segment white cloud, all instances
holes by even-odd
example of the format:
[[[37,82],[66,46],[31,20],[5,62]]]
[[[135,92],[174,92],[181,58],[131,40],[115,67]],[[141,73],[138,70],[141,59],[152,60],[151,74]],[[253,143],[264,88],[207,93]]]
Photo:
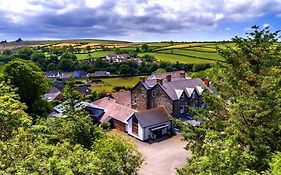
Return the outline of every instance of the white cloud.
[[[250,20],[268,14],[281,14],[281,0],[211,0],[206,2],[205,0],[78,0],[0,0],[0,23],[4,21],[9,24],[11,28],[15,25],[25,25],[28,27],[33,27],[35,22],[39,23],[40,29],[46,33],[57,31],[62,31],[58,27],[80,30],[99,30],[92,33],[104,32],[106,36],[113,30],[116,33],[125,33],[129,34],[133,32],[170,33],[181,31],[209,31],[219,27],[226,22],[237,23]],[[231,29],[223,25],[221,29],[229,30]],[[0,29],[0,33],[3,32],[4,29]],[[246,27],[245,31],[251,30]]]

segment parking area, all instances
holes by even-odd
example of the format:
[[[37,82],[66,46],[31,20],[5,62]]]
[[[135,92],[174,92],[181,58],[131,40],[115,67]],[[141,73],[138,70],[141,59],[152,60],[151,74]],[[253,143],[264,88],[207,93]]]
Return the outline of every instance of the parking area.
[[[175,175],[176,173],[176,168],[180,168],[184,166],[186,161],[186,158],[190,156],[191,154],[190,152],[185,150],[184,148],[186,144],[186,142],[181,140],[180,136],[178,135],[177,135],[167,139],[161,141],[150,144],[145,142],[137,141],[136,142],[137,145],[140,152],[141,152],[145,159],[145,161],[141,168],[139,172],[140,175]]]

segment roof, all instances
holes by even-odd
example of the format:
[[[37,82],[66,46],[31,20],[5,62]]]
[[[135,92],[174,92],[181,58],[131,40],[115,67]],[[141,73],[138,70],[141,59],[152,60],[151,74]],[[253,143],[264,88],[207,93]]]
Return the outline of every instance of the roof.
[[[52,87],[49,91],[48,93],[57,93],[61,91],[57,88],[55,87]]]
[[[148,78],[148,80],[157,79],[161,79],[165,80],[167,75],[171,75],[172,80],[174,78],[183,78],[179,75],[184,72],[182,71],[175,71],[173,72],[157,73],[155,73]],[[185,75],[185,79],[188,79],[188,77],[187,77],[185,72],[184,71]]]
[[[50,72],[45,72],[45,75],[48,76],[60,76],[60,72],[52,71],[48,71]]]
[[[119,121],[126,123],[128,118],[130,118],[134,113],[136,111],[126,106],[124,106],[115,102],[115,100],[107,97],[105,97],[103,98],[93,102],[93,104],[97,105],[99,107],[104,109],[104,117],[103,115],[102,119],[105,118],[110,117]]]
[[[82,74],[86,74],[88,73],[83,70],[76,70],[78,71],[74,71],[74,73]]]
[[[169,121],[169,115],[165,109],[164,107],[157,107],[159,108],[155,108],[143,111],[137,112],[135,114],[141,126],[144,127],[150,126],[163,123]]]
[[[78,91],[82,94],[87,94],[91,93],[91,90],[88,85],[81,85],[83,86],[79,86],[77,89],[77,91]]]
[[[146,80],[145,82],[141,82],[144,86],[147,89],[151,89],[158,85],[161,87],[172,100],[178,100],[182,94],[183,93],[184,93],[189,97],[191,97],[192,93],[196,90],[197,94],[201,95],[205,86],[203,81],[202,80],[198,78],[193,78],[195,79],[179,79],[173,80],[169,82],[165,81],[161,84],[163,85],[158,84],[156,79],[154,79]]]
[[[110,97],[114,99],[116,103],[129,107],[131,107],[131,92],[129,91],[125,91],[121,92],[116,92],[109,95]]]
[[[59,90],[58,92],[54,93],[47,93],[43,95],[43,99],[48,100],[46,101],[50,102],[56,99],[61,93]]]

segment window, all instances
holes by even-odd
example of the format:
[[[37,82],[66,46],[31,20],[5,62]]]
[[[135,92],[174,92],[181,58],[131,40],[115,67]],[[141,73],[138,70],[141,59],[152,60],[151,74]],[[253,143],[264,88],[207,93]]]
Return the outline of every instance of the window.
[[[180,98],[180,100],[183,100],[184,99],[184,95],[183,94]]]
[[[184,106],[183,104],[180,108],[180,114],[183,114],[184,112]]]
[[[152,93],[152,97],[155,97],[156,95],[156,93],[153,89]]]
[[[133,117],[132,120],[133,124],[138,124],[138,121],[136,117]]]
[[[195,98],[196,96],[195,91],[193,91],[192,96],[192,98]]]

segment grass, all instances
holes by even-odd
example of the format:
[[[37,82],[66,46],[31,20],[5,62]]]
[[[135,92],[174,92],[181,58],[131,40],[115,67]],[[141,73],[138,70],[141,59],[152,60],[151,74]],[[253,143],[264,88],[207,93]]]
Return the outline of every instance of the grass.
[[[77,56],[78,60],[81,60],[86,59],[91,57],[92,58],[97,58],[104,57],[108,55],[113,53],[115,51],[94,51],[96,52],[91,52],[90,55],[90,57],[88,53],[74,54]]]
[[[207,47],[201,46],[203,47],[196,47],[187,48],[185,49],[195,51],[202,52],[212,52],[216,53],[217,52],[216,47]]]
[[[208,45],[211,43],[190,43],[178,44],[178,43],[170,46],[164,47],[162,47],[156,50],[166,50],[171,49],[186,48],[199,46]]]
[[[205,59],[222,60],[222,57],[216,53],[212,53],[202,52],[195,51],[184,49],[171,49],[173,50],[168,50],[158,51],[162,53],[177,54],[184,55],[192,57],[196,57],[204,59],[205,57]]]
[[[105,78],[101,79],[102,82],[94,86],[92,86],[92,89],[99,93],[104,91],[109,92],[113,92],[113,88],[123,86],[127,88],[131,88],[136,84],[137,84],[139,80],[139,76],[135,76],[133,77],[127,77],[109,78]]]
[[[199,64],[210,63],[214,63],[215,61],[205,59],[201,59],[189,57],[187,56],[177,55],[166,53],[153,52],[150,52],[146,53],[142,53],[138,55],[142,56],[146,54],[152,55],[159,61],[164,61],[173,63],[180,62],[178,63],[193,64]]]

